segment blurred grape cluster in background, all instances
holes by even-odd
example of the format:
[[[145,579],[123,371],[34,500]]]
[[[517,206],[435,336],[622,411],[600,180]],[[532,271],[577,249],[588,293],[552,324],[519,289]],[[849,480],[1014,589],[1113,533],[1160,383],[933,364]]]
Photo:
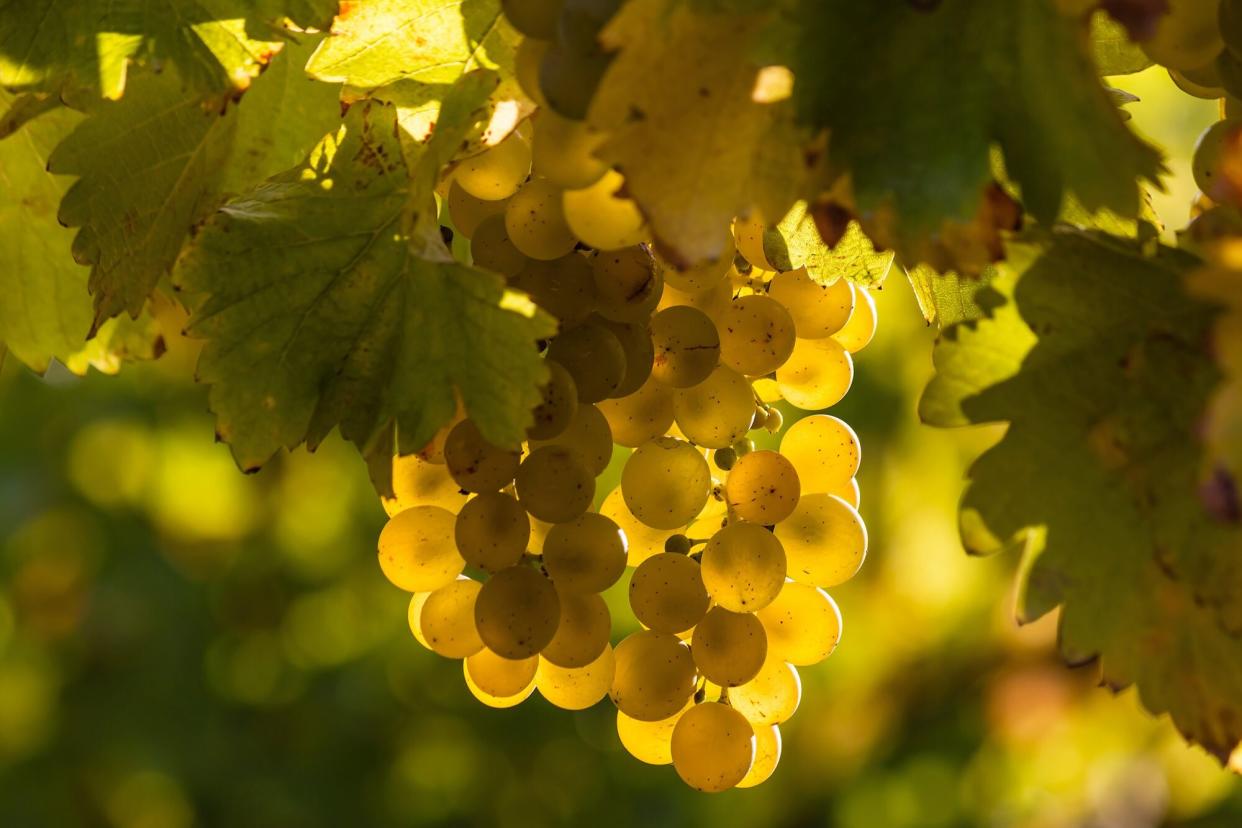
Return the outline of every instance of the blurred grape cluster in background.
[[[0,373],[0,827],[113,826],[117,828],[458,825],[838,826],[842,828],[1242,826],[1242,785],[1199,750],[1185,747],[1169,724],[1142,713],[1132,691],[1116,696],[1095,686],[1093,667],[1066,670],[1055,656],[1056,618],[1018,629],[1011,619],[1014,556],[968,560],[957,541],[955,508],[965,467],[998,431],[938,432],[916,423],[916,398],[929,376],[931,339],[908,288],[896,278],[878,296],[881,333],[859,360],[855,388],[834,412],[855,426],[863,441],[862,510],[872,534],[869,559],[860,576],[834,592],[847,622],[843,643],[827,663],[803,671],[803,707],[784,730],[784,761],[763,787],[710,797],[686,789],[669,769],[643,766],[623,753],[609,704],[571,715],[534,698],[512,711],[484,709],[465,692],[459,665],[418,648],[406,627],[407,596],[387,584],[376,565],[373,546],[384,516],[355,452],[334,437],[313,455],[300,451],[279,458],[255,476],[242,476],[213,435],[204,389],[189,383],[196,348],[175,334],[183,320],[165,311],[169,350],[159,362],[78,378],[56,366],[42,379],[9,362]],[[1188,99],[1154,68],[1119,83],[1144,99],[1131,107],[1137,127],[1170,148],[1176,179],[1155,206],[1170,225],[1182,225],[1192,192],[1187,163],[1194,136],[1214,118],[1213,104]]]

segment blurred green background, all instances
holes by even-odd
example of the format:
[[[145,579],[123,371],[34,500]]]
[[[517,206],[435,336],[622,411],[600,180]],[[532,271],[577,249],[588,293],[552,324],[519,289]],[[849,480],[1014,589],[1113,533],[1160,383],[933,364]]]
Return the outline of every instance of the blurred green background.
[[[313,455],[296,451],[249,478],[237,472],[225,447],[214,443],[203,389],[190,384],[195,346],[173,336],[161,361],[79,379],[56,367],[41,379],[10,361],[0,373],[0,827],[113,826],[117,828],[474,825],[503,826],[838,826],[842,828],[1242,826],[1242,785],[1200,751],[1185,747],[1168,722],[1143,714],[1132,691],[1117,696],[1096,687],[1093,668],[1065,669],[1054,656],[1056,618],[1018,629],[1011,618],[1014,558],[967,559],[956,540],[955,507],[967,463],[1000,431],[939,432],[917,424],[915,402],[930,373],[931,340],[906,284],[895,279],[879,295],[881,334],[859,358],[856,386],[835,412],[854,424],[864,443],[862,511],[872,534],[869,561],[858,578],[834,591],[846,621],[842,646],[824,665],[803,670],[802,709],[783,729],[785,755],[773,779],[756,789],[708,797],[685,789],[671,769],[643,766],[621,750],[610,704],[575,714],[553,709],[537,696],[514,710],[494,711],[475,703],[462,684],[460,665],[421,650],[404,622],[407,598],[381,578],[373,550],[384,516],[354,452],[334,438]],[[1119,83],[1144,99],[1131,107],[1137,127],[1169,148],[1176,177],[1155,206],[1171,227],[1184,224],[1192,193],[1187,163],[1195,135],[1215,117],[1215,104],[1187,99],[1154,69]]]

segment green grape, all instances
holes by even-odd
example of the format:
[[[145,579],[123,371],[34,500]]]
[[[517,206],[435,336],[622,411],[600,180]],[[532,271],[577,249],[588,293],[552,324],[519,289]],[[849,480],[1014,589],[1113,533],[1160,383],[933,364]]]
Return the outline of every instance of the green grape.
[[[733,226],[733,233],[737,251],[755,268],[769,271],[777,269],[769,261],[765,252],[763,242],[763,237],[767,228],[761,217],[756,212],[748,216],[735,219]]]
[[[663,291],[663,278],[650,254],[640,244],[613,250],[599,250],[591,256],[592,270],[598,301],[598,313],[607,319],[617,322],[647,322],[658,303]]]
[[[517,565],[496,573],[483,584],[475,603],[475,623],[482,642],[497,655],[514,660],[528,658],[540,652],[552,639],[558,626],[560,614],[559,598],[551,582],[540,573],[528,567]]]
[[[702,555],[702,575],[707,592],[718,605],[736,612],[754,612],[771,603],[784,586],[786,574],[786,559],[784,550],[779,540],[763,526],[745,522],[733,522],[711,535]]]
[[[776,725],[756,725],[752,723],[756,739],[755,758],[750,770],[737,787],[742,789],[756,786],[769,779],[779,763],[782,745],[780,730]]]
[[[484,653],[489,653],[490,657],[500,658],[484,650],[463,661],[463,671],[466,685],[473,696],[479,701],[487,706],[500,709],[513,707],[525,701],[534,692],[535,684],[533,680],[517,693],[507,696],[497,696],[482,689],[476,682],[474,678],[474,672],[482,672],[488,668],[481,666],[476,666],[472,671],[471,659],[480,659]],[[519,665],[523,662],[512,662]]]
[[[674,416],[673,391],[652,376],[638,390],[626,396],[602,401],[598,405],[609,425],[612,438],[618,445],[635,448],[666,433],[673,424]]]
[[[610,693],[616,707],[630,717],[643,721],[657,721],[673,715],[683,708],[694,692],[695,678],[695,665],[689,649],[677,636],[649,631],[640,631],[625,638],[616,648],[615,655],[616,665]]]
[[[467,499],[444,465],[432,463],[417,455],[394,456],[392,471],[392,484],[394,496],[381,498],[385,510],[390,517],[407,508],[418,505],[438,506],[456,513]]]
[[[550,109],[540,109],[534,121],[534,133],[532,145],[532,166],[535,172],[563,189],[582,189],[596,183],[608,170],[608,164],[593,154],[607,139],[607,134],[595,130],[584,122],[565,118]]]
[[[857,511],[841,498],[828,494],[809,494],[802,497],[792,515],[777,526],[775,532],[785,551],[789,577],[800,582],[822,587],[831,587],[848,581],[860,568],[865,558],[867,543],[866,527]]]
[[[708,377],[716,366],[719,358],[720,341],[715,324],[704,312],[688,306],[674,306],[657,312],[651,319],[650,326],[651,338],[655,353],[652,376],[664,384],[677,388],[685,388],[698,384]]]
[[[666,284],[661,300],[657,307],[657,312],[673,307],[690,307],[700,311],[715,323],[731,305],[733,298],[733,289],[728,279],[724,279],[715,285],[697,294],[691,294],[680,291]]]
[[[606,645],[603,651],[596,659],[586,666],[569,668],[558,666],[545,658],[540,658],[535,680],[536,686],[545,699],[556,707],[568,710],[581,710],[591,707],[608,695],[614,677],[615,663],[614,651],[610,645]]]
[[[567,430],[577,413],[578,405],[576,385],[566,369],[554,360],[546,360],[545,364],[549,370],[549,380],[541,389],[542,400],[532,411],[534,423],[527,429],[527,435],[533,445],[537,441],[546,441],[557,437]]]
[[[733,788],[746,777],[754,761],[756,749],[754,730],[741,714],[724,704],[717,702],[705,702],[695,706],[683,714],[675,725],[671,742],[671,752],[674,768],[685,783],[694,789],[705,792],[720,792]]]
[[[686,268],[679,268],[656,257],[661,265],[666,284],[679,291],[689,294],[699,294],[719,285],[722,281],[726,280],[736,254],[733,238],[730,234],[727,239],[725,248],[717,258]]]
[[[721,449],[729,446],[744,436],[750,428],[755,408],[755,402],[751,386],[745,377],[728,367],[722,365],[717,367],[704,379],[691,387],[676,389],[673,405],[676,423],[687,439],[703,447]]]
[[[832,492],[847,484],[857,474],[861,460],[860,442],[854,430],[844,421],[831,415],[813,415],[799,420],[790,427],[781,440],[780,451],[794,465],[804,493]]]
[[[719,606],[710,609],[694,629],[691,651],[700,673],[710,681],[723,687],[734,687],[748,682],[758,674],[767,656],[767,639],[762,622],[752,613],[736,613]]]
[[[736,453],[732,447],[723,447],[712,452],[712,458],[715,465],[722,471],[729,471],[736,463],[738,458]]]
[[[766,375],[778,369],[791,356],[795,343],[794,320],[784,306],[770,297],[762,295],[747,295],[735,299],[717,322],[720,341],[720,359],[723,364],[742,374],[756,376]]]
[[[533,259],[547,261],[557,259],[571,253],[578,242],[565,222],[561,205],[561,189],[544,179],[533,178],[524,184],[509,200],[504,214],[506,230],[514,246],[525,255]]]
[[[710,493],[711,477],[705,458],[691,444],[672,438],[662,436],[639,447],[627,460],[622,472],[621,487],[626,504],[633,514],[646,525],[659,529],[675,529],[687,524],[702,510]]]
[[[464,667],[466,676],[478,689],[493,698],[506,699],[526,693],[533,688],[538,660],[537,656],[516,660],[504,658],[484,648],[464,659]]]
[[[461,488],[471,492],[482,492],[497,491],[512,482],[520,460],[520,452],[496,447],[485,440],[472,420],[463,420],[451,430],[445,444],[445,457],[448,471]]]
[[[647,764],[656,765],[667,765],[672,763],[671,742],[674,728],[683,713],[692,707],[693,703],[688,703],[679,712],[667,718],[652,722],[648,722],[635,719],[618,710],[616,719],[618,736],[625,750],[633,757]]]
[[[615,335],[602,325],[589,321],[563,331],[551,341],[547,356],[562,364],[575,379],[581,403],[597,403],[611,396],[623,381],[626,371],[625,352]]]
[[[503,214],[499,213],[483,219],[475,229],[470,246],[473,263],[479,267],[496,272],[508,277],[515,277],[526,265],[528,260],[513,244],[508,235]]]
[[[378,538],[378,558],[384,576],[397,587],[408,592],[428,592],[453,581],[466,564],[457,551],[453,538],[456,516],[447,510],[436,506],[415,506],[398,513],[388,520]]]
[[[1219,0],[1168,0],[1168,12],[1157,18],[1157,27],[1153,36],[1139,43],[1140,48],[1152,60],[1172,69],[1191,70],[1202,66],[1215,58],[1224,46],[1218,22]]]
[[[1198,138],[1192,160],[1192,172],[1195,183],[1209,197],[1219,200],[1222,195],[1227,195],[1232,185],[1228,176],[1222,174],[1222,162],[1230,150],[1238,148],[1240,135],[1242,137],[1242,119],[1228,119],[1213,123]]]
[[[854,309],[845,325],[831,337],[851,354],[859,352],[871,342],[877,330],[877,310],[874,298],[866,289],[860,287],[855,291],[856,300]]]
[[[621,487],[616,487],[605,499],[600,508],[600,513],[612,519],[626,536],[627,544],[628,565],[635,567],[650,557],[664,552],[666,540],[673,533],[668,530],[654,529],[645,525],[632,514],[625,503]]]
[[[767,414],[762,426],[768,432],[774,434],[780,431],[784,424],[784,417],[780,410],[775,407],[768,408]]]
[[[563,197],[563,207],[566,221],[577,237],[588,246],[601,250],[618,249],[643,242],[646,234],[645,220],[633,200],[616,195],[624,187],[624,177],[618,172],[610,170],[596,182],[585,188],[566,190]]]
[[[805,584],[788,582],[774,601],[756,614],[767,632],[769,651],[772,657],[797,666],[807,666],[816,664],[828,657],[834,650],[841,636],[841,615],[834,600],[824,590]]]
[[[632,575],[629,590],[629,600],[632,611],[640,623],[656,632],[672,634],[684,632],[694,627],[707,612],[710,600],[704,586],[699,563],[683,554],[666,552],[651,556],[641,563]]]
[[[797,337],[801,339],[820,339],[838,332],[847,322],[854,308],[856,300],[855,289],[848,280],[841,278],[829,285],[821,285],[803,268],[777,274],[769,285],[768,296],[783,306],[792,317]]]
[[[531,151],[529,143],[519,134],[513,133],[498,144],[479,154],[463,160],[452,172],[452,180],[470,195],[483,200],[500,200],[512,196],[530,173]]]
[[[801,492],[799,478],[794,465],[785,457],[776,451],[762,450],[752,452],[737,460],[725,482],[725,495],[735,514],[744,520],[763,525],[777,524],[790,516],[799,502]]]
[[[490,572],[496,572],[518,563],[526,550],[530,535],[530,521],[524,509],[511,495],[499,492],[487,492],[474,497],[463,507],[456,520],[455,539],[459,552],[468,565]]]
[[[640,389],[650,376],[654,360],[654,350],[646,324],[646,320],[642,323],[622,323],[599,317],[593,318],[613,333],[617,338],[625,354],[626,368],[624,379],[611,396],[618,398],[629,396]]]
[[[818,410],[827,408],[839,402],[849,390],[853,379],[853,363],[848,351],[834,339],[798,339],[791,357],[775,374],[783,396],[791,405],[806,410]]]
[[[597,405],[583,404],[578,406],[573,418],[566,430],[549,440],[530,440],[531,450],[547,445],[558,445],[569,449],[593,475],[601,474],[610,461],[612,452],[612,438],[607,420]]]
[[[528,37],[550,40],[556,36],[557,24],[565,0],[501,0],[501,8],[505,17],[517,31]]]
[[[414,638],[427,650],[432,649],[421,628],[421,612],[431,592],[419,592],[413,594],[407,610],[407,621]]]
[[[551,642],[541,651],[541,657],[554,665],[564,668],[576,668],[585,667],[597,659],[608,646],[611,633],[611,617],[606,603],[600,595],[593,593],[573,593],[561,592],[561,614],[557,631]]]
[[[600,514],[587,512],[568,522],[558,524],[549,531],[543,549],[544,566],[557,588],[563,592],[602,592],[618,580],[625,569],[627,559],[626,538],[615,522]]]
[[[509,281],[510,286],[528,293],[534,302],[560,320],[564,328],[579,324],[591,314],[596,302],[589,264],[584,257],[576,253],[570,253],[560,258],[549,261],[523,259],[523,266]]]
[[[674,534],[667,538],[665,542],[665,552],[684,556],[690,554],[692,547],[689,537],[683,534]]]
[[[481,586],[477,581],[462,576],[431,592],[423,606],[420,616],[420,628],[431,650],[447,658],[462,659],[480,651],[484,645],[475,627],[474,616],[475,603]]]
[[[594,497],[595,483],[593,476],[572,451],[561,446],[544,446],[535,450],[520,464],[515,481],[518,500],[533,517],[552,523],[562,523],[573,520],[589,508]]]
[[[451,181],[446,201],[447,210],[455,231],[466,238],[471,238],[484,220],[494,215],[503,215],[509,199],[494,201],[479,199],[466,192],[456,181]]]
[[[755,726],[774,725],[789,720],[794,714],[799,706],[802,692],[800,678],[795,667],[769,653],[769,657],[757,675],[748,682],[729,690],[729,703]],[[772,633],[768,631],[770,647],[774,647]]]
[[[514,53],[514,74],[520,88],[541,111],[547,111],[547,103],[540,86],[540,67],[551,45],[547,40],[525,37],[519,41]],[[532,168],[535,161],[532,156]],[[532,155],[536,148],[532,147]]]

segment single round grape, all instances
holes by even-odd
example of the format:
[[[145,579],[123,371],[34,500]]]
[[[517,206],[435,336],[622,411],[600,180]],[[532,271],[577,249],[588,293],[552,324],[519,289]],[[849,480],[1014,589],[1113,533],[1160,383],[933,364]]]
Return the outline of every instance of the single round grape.
[[[784,424],[784,416],[780,410],[773,405],[767,411],[765,420],[762,424],[763,428],[770,433],[775,434],[783,428]]]
[[[529,143],[517,133],[513,133],[498,144],[479,154],[463,160],[452,172],[453,181],[460,185],[467,193],[477,198],[487,200],[500,200],[512,196],[529,174],[531,162],[531,149]]]
[[[557,445],[569,449],[593,475],[599,475],[607,466],[612,456],[612,438],[607,419],[596,405],[588,404],[580,404],[577,408],[573,418],[568,427],[560,434],[548,440],[530,440],[530,447],[532,451],[545,445]]]
[[[580,403],[597,403],[611,396],[623,381],[626,371],[625,352],[615,335],[602,325],[588,321],[580,325],[563,331],[551,341],[547,357],[561,363],[574,378],[578,391]]]
[[[725,494],[736,515],[744,520],[764,525],[777,524],[789,517],[797,506],[801,492],[799,477],[793,464],[779,452],[768,450],[753,451],[738,460],[726,479]]]
[[[736,463],[738,458],[736,453],[730,446],[715,450],[712,454],[712,459],[717,468],[723,471],[729,471]]]
[[[551,582],[540,573],[528,567],[519,565],[497,572],[483,584],[475,603],[475,622],[479,635],[488,649],[505,658],[516,659],[528,658],[540,652],[552,639],[558,626],[560,614],[559,598]]]
[[[1224,46],[1218,21],[1219,0],[1168,0],[1167,13],[1157,16],[1155,34],[1139,43],[1140,48],[1151,60],[1172,69],[1191,70],[1204,65],[1215,58]]]
[[[473,262],[478,267],[496,272],[508,277],[514,277],[525,267],[528,261],[527,257],[516,248],[508,235],[503,214],[495,214],[484,219],[478,224],[471,239],[470,251]]]
[[[800,679],[796,667],[770,654],[758,674],[748,682],[729,690],[729,703],[756,726],[779,724],[790,719],[799,707],[802,692]],[[775,646],[772,642],[772,632],[768,631],[770,648]]]
[[[681,710],[694,692],[696,672],[690,650],[677,636],[650,631],[642,631],[631,634],[616,646],[616,667],[610,693],[616,707],[630,717],[644,721],[656,721],[667,718]]]
[[[611,617],[606,603],[600,595],[593,593],[575,593],[561,592],[560,597],[561,614],[556,634],[540,654],[542,658],[559,667],[568,668],[585,667],[597,659],[608,645],[611,633]]]
[[[755,759],[756,745],[753,729],[742,715],[727,705],[717,702],[705,702],[694,706],[683,714],[674,727],[671,743],[671,755],[675,769],[685,783],[695,789],[704,792],[720,792],[734,787],[745,778]]]
[[[414,638],[427,650],[432,649],[423,632],[421,625],[421,612],[431,592],[419,592],[413,594],[407,610],[407,621]]]
[[[567,710],[582,710],[592,706],[607,696],[614,678],[615,663],[614,650],[610,645],[606,645],[603,651],[594,661],[583,667],[566,668],[558,666],[545,658],[540,657],[536,677],[536,686],[545,699],[555,706]]]
[[[736,612],[754,612],[771,603],[783,588],[786,575],[786,557],[780,541],[763,526],[742,521],[731,523],[713,534],[706,545],[702,557],[702,576],[707,592],[718,605]]]
[[[465,682],[471,694],[479,701],[489,707],[500,709],[513,707],[520,704],[532,695],[536,685],[533,680],[517,693],[509,696],[499,696],[491,694],[479,687],[474,679],[470,663],[472,659],[468,658],[462,662]],[[472,657],[476,659],[488,651],[484,650]],[[476,668],[481,670],[486,668]]]
[[[853,379],[853,361],[845,348],[833,338],[811,340],[799,339],[789,360],[776,373],[776,378],[784,398],[795,407],[807,410],[818,410],[827,408],[839,402],[849,390]]]
[[[522,505],[533,517],[552,523],[566,523],[584,513],[590,506],[594,497],[595,485],[594,477],[573,452],[562,446],[549,445],[536,449],[522,463],[518,470],[515,481],[517,496]]]
[[[561,434],[571,425],[578,408],[577,390],[573,379],[565,368],[553,360],[547,360],[545,364],[549,370],[549,381],[541,388],[542,400],[532,411],[534,423],[527,429],[527,435],[531,442],[551,440]]]
[[[720,351],[720,343],[715,324],[700,310],[687,306],[674,306],[657,312],[652,318],[650,324],[651,339],[655,353],[652,371],[652,376],[664,384],[677,388],[686,388],[698,384],[708,377],[717,364]]]
[[[659,529],[674,529],[686,525],[702,510],[710,493],[711,477],[705,458],[690,443],[662,436],[639,447],[627,460],[622,472],[621,487],[626,504],[633,514],[646,525]]]
[[[673,730],[681,715],[693,705],[689,702],[682,710],[670,717],[653,722],[648,722],[635,719],[618,710],[616,719],[618,736],[625,750],[633,757],[647,764],[656,765],[672,764],[671,743]]]
[[[467,564],[492,573],[517,564],[525,553],[530,536],[530,521],[524,509],[511,495],[499,492],[487,492],[472,498],[461,510],[455,523],[455,539],[458,551]]]
[[[624,378],[612,395],[615,398],[625,397],[639,390],[650,377],[654,360],[654,350],[645,320],[641,323],[622,323],[599,317],[597,321],[613,333],[617,338],[625,354],[626,369]]]
[[[532,145],[532,166],[534,171],[563,189],[570,190],[588,187],[598,181],[608,170],[608,164],[593,154],[607,139],[607,134],[595,130],[583,121],[577,121],[562,117],[550,109],[541,108],[534,121],[534,133]]]
[[[786,309],[792,318],[797,337],[803,339],[820,339],[836,333],[846,324],[856,303],[855,289],[848,280],[841,278],[828,285],[823,285],[813,279],[804,267],[793,271],[778,273],[769,285],[768,296]]]
[[[409,507],[420,505],[438,506],[457,513],[466,501],[466,497],[443,464],[434,464],[417,455],[394,456],[392,471],[393,497],[382,497],[382,503],[389,517]]]
[[[742,374],[756,376],[769,374],[783,365],[792,353],[795,342],[794,322],[788,310],[780,303],[768,296],[751,294],[735,299],[717,322],[720,341],[720,359],[723,364]]]
[[[445,444],[446,465],[454,480],[465,490],[478,493],[498,490],[512,482],[520,461],[520,452],[499,448],[485,440],[472,420],[464,420],[452,429]]]
[[[727,278],[736,254],[733,238],[730,234],[727,238],[726,246],[717,258],[686,268],[680,268],[658,259],[662,267],[664,279],[667,285],[688,294],[697,294],[711,289]]]
[[[663,290],[663,279],[651,255],[639,244],[619,249],[598,251],[591,256],[592,269],[598,300],[598,312],[606,318],[618,322],[645,322],[656,308]]]
[[[851,354],[859,352],[871,342],[877,330],[877,311],[874,298],[869,291],[859,288],[856,292],[856,300],[854,310],[846,324],[831,337]]]
[[[782,745],[781,735],[777,725],[756,725],[752,723],[756,739],[755,759],[750,770],[737,787],[746,788],[757,786],[771,777],[780,760]]]
[[[601,250],[617,249],[642,242],[646,234],[645,220],[633,200],[616,195],[624,187],[624,178],[618,171],[610,170],[597,181],[586,188],[566,190],[563,197],[563,209],[567,223],[577,237],[588,246]]]
[[[501,8],[505,17],[516,30],[527,37],[550,40],[556,36],[557,26],[564,0],[501,0]]]
[[[1242,119],[1226,119],[1214,123],[1203,132],[1197,140],[1192,159],[1192,172],[1195,183],[1203,193],[1216,200],[1223,200],[1222,196],[1228,197],[1230,188],[1234,186],[1227,177],[1222,175],[1221,164],[1228,151],[1242,144]]]
[[[618,445],[635,448],[664,435],[673,424],[674,418],[673,390],[653,377],[647,380],[638,390],[626,396],[602,401],[598,405],[609,425],[612,438]]]
[[[621,488],[617,487],[605,499],[600,508],[600,514],[607,516],[614,521],[625,535],[627,540],[627,565],[636,567],[648,558],[665,551],[665,544],[672,531],[656,529],[647,526],[637,519],[630,511],[624,500]]]
[[[707,613],[710,601],[704,583],[699,563],[683,554],[665,552],[652,556],[639,565],[632,575],[629,590],[629,603],[636,618],[645,626],[657,632],[673,634],[683,632],[695,626]]]
[[[763,625],[753,613],[736,613],[718,606],[710,609],[695,628],[691,648],[694,661],[701,674],[714,683],[723,687],[734,687],[748,682],[758,674],[767,656],[767,639]]]
[[[789,577],[800,582],[822,587],[832,587],[849,580],[861,567],[866,556],[867,534],[865,525],[857,511],[841,498],[828,494],[809,494],[801,498],[792,516],[776,526],[775,532],[785,551]]]
[[[557,588],[563,592],[602,592],[618,580],[625,569],[627,560],[626,537],[614,521],[600,514],[587,512],[568,522],[558,524],[550,530],[544,543],[543,554],[544,566]]]
[[[1185,72],[1174,69],[1168,69],[1169,77],[1178,88],[1191,96],[1206,100],[1216,100],[1222,98],[1227,94],[1221,83],[1220,75],[1216,70],[1216,62],[1214,61],[1199,69]],[[1212,75],[1212,80],[1207,83],[1201,82],[1192,78],[1200,78]],[[1228,49],[1220,57],[1228,55]]]
[[[504,658],[487,649],[483,648],[465,659],[465,674],[480,690],[492,697],[504,699],[519,695],[532,688],[538,662],[537,656],[516,660]]]
[[[665,552],[681,555],[688,555],[692,549],[692,545],[689,538],[683,534],[674,534],[667,538],[665,542]]]
[[[438,654],[449,658],[462,659],[479,651],[484,647],[474,623],[475,603],[481,586],[478,581],[463,576],[431,592],[423,606],[420,618],[420,628],[431,649]]]
[[[561,189],[545,179],[533,178],[524,184],[509,200],[504,214],[506,230],[514,246],[525,255],[536,260],[555,260],[572,252],[577,242],[564,219],[561,202]]]
[[[456,182],[452,180],[446,200],[447,209],[455,231],[466,238],[471,238],[484,220],[494,215],[503,215],[509,199],[494,201],[479,199],[471,195]]]
[[[856,433],[845,421],[830,415],[813,415],[801,419],[791,425],[783,437],[780,446],[780,452],[794,465],[804,493],[828,492],[846,484],[857,474],[861,459],[860,443]]]
[[[761,217],[756,213],[752,213],[748,216],[735,219],[733,226],[733,234],[737,250],[753,267],[764,270],[775,270],[773,264],[769,262],[764,246],[763,238],[767,228]]]
[[[835,602],[824,590],[804,584],[791,582],[785,585],[777,599],[757,614],[767,633],[769,651],[772,657],[799,666],[808,666],[816,664],[828,657],[834,650],[841,637],[841,615]]]
[[[428,592],[451,582],[463,569],[466,564],[457,551],[453,535],[456,516],[447,510],[436,506],[416,506],[406,509],[389,519],[378,538],[378,558],[384,576],[397,587],[408,592]]]
[[[733,289],[728,279],[722,279],[719,283],[699,293],[691,294],[677,290],[666,284],[660,303],[657,307],[658,311],[673,307],[690,307],[700,311],[715,323],[731,305],[733,297]]]
[[[514,53],[514,75],[521,90],[542,111],[548,108],[540,84],[540,68],[551,44],[546,40],[524,37],[518,43]]]
[[[750,428],[755,408],[755,403],[752,388],[746,378],[731,368],[722,365],[717,367],[702,381],[688,388],[678,388],[674,393],[673,405],[675,421],[687,439],[703,447],[720,449],[728,447],[744,436]]]
[[[587,260],[577,253],[570,253],[560,258],[549,261],[525,259],[520,271],[509,279],[509,285],[528,294],[535,303],[558,319],[564,328],[581,324],[591,313],[595,305],[594,285]]]

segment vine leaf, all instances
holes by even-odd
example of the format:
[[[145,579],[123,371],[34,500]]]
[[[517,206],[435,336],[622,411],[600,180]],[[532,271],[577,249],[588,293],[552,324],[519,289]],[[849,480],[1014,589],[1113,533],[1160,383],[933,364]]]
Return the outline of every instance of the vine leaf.
[[[973,465],[960,523],[967,550],[983,555],[1014,544],[1025,550],[1018,605],[1019,621],[1031,621],[1061,604],[1061,649],[1072,662],[1098,656],[1104,682],[1116,688],[1135,683],[1148,709],[1168,712],[1182,733],[1224,760],[1242,739],[1242,561],[1237,530],[1212,519],[1201,496],[1203,453],[1197,431],[1201,414],[1219,376],[1203,349],[1216,310],[1184,293],[1183,276],[1198,260],[1164,247],[1145,257],[1138,242],[1074,230],[1058,230],[1041,244],[1029,239],[1010,246],[1009,261],[978,286],[977,317],[946,328],[934,352],[937,373],[920,403],[923,420],[942,427],[1008,420],[1007,435]]]
[[[778,224],[765,230],[762,241],[765,257],[779,272],[805,267],[809,275],[821,284],[829,284],[842,277],[868,288],[883,284],[896,257],[892,251],[877,252],[856,221],[849,221],[839,240],[831,248],[825,245],[814,219],[808,212],[804,201],[798,201]]]
[[[523,296],[507,292],[500,277],[441,257],[420,257],[402,229],[411,192],[393,108],[367,102],[351,109],[340,132],[322,141],[304,163],[224,206],[196,237],[178,266],[177,282],[195,295],[190,334],[207,339],[198,367],[198,379],[211,384],[210,401],[220,432],[243,469],[254,470],[276,451],[305,441],[313,448],[335,427],[371,457],[390,447],[394,422],[405,452],[420,449],[455,412],[457,393],[488,439],[509,445],[522,439],[546,372],[534,343],[554,333],[554,322]],[[435,134],[463,134],[478,115],[467,113],[460,124],[440,120]]]

